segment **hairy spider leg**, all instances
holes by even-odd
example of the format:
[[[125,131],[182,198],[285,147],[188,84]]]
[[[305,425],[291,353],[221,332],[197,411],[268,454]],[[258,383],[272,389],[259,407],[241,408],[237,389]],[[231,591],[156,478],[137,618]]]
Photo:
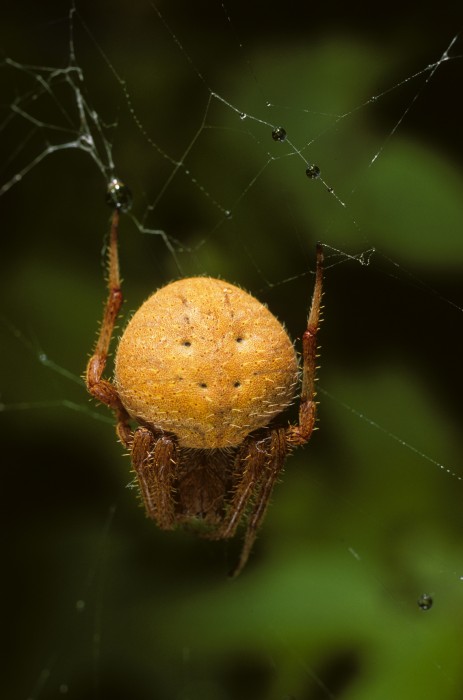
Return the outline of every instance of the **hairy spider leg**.
[[[299,420],[298,425],[291,425],[287,427],[286,435],[288,443],[292,446],[304,445],[310,438],[314,428],[316,417],[316,392],[315,388],[317,363],[317,334],[320,326],[323,274],[323,247],[319,242],[317,246],[316,269],[316,278],[307,327],[302,338],[302,357],[303,361],[301,394],[299,408]]]
[[[174,440],[165,434],[156,438],[148,428],[140,427],[135,431],[132,446],[132,465],[137,477],[147,516],[156,521],[160,528],[166,530],[173,529],[175,523],[174,482],[176,475],[176,445]]]
[[[232,481],[234,485],[233,495],[227,509],[223,524],[218,533],[217,538],[229,538],[233,537],[241,521],[250,500],[254,494],[260,477],[263,471],[267,456],[265,448],[265,436],[260,440],[254,435],[247,438],[236,456]]]
[[[105,307],[103,318],[94,351],[87,365],[85,377],[87,389],[92,396],[112,409],[116,415],[117,423],[116,429],[121,442],[128,448],[132,440],[132,432],[129,425],[129,416],[122,403],[115,388],[110,381],[102,378],[106,364],[111,340],[115,325],[123,300],[121,289],[118,254],[118,229],[120,214],[118,209],[114,209],[111,220],[110,239],[108,250],[108,295]]]
[[[271,429],[270,436],[266,440],[255,445],[263,451],[263,465],[260,459],[261,470],[256,469],[257,464],[255,461],[252,469],[248,469],[248,472],[253,472],[252,485],[247,494],[246,501],[252,503],[252,509],[247,519],[245,536],[240,556],[237,564],[230,573],[231,578],[238,576],[245,566],[247,562],[261,524],[265,515],[275,483],[284,465],[287,452],[286,432],[284,428]],[[244,476],[245,481],[250,477]]]

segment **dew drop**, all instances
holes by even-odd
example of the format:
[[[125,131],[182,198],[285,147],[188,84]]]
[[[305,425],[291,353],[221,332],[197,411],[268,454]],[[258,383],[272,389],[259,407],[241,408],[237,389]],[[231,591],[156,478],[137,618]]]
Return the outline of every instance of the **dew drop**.
[[[320,175],[320,168],[316,165],[312,164],[308,166],[306,170],[306,174],[309,179],[317,179]]]
[[[417,602],[421,610],[426,611],[430,609],[432,607],[433,603],[433,597],[426,593],[421,595]]]
[[[241,120],[245,120],[247,118],[247,114],[243,112],[242,111],[239,115],[239,116]]]
[[[131,208],[132,202],[132,195],[128,187],[121,181],[115,177],[110,180],[107,186],[106,203],[112,208],[122,211],[127,211]]]
[[[233,215],[231,211],[230,210],[226,210],[225,209],[224,214],[226,218],[226,219],[231,220],[233,217]]]
[[[286,131],[283,127],[279,126],[281,127],[276,127],[272,132],[272,139],[278,142],[282,142],[286,140],[287,135]]]

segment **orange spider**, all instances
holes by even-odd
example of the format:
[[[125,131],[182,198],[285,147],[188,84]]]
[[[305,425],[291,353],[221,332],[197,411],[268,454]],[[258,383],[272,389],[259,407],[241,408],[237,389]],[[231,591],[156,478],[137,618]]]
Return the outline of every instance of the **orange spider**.
[[[247,526],[240,558],[232,573],[235,577],[244,567],[261,524],[275,483],[290,449],[308,442],[314,428],[316,413],[315,390],[316,353],[322,293],[323,250],[317,245],[315,286],[307,326],[302,338],[302,380],[298,425],[285,424],[280,413],[293,401],[299,385],[298,363],[293,345],[284,328],[271,312],[255,298],[232,284],[207,277],[195,277],[170,283],[156,292],[138,309],[125,329],[116,352],[114,382],[103,379],[111,339],[122,302],[118,257],[118,229],[121,210],[126,208],[127,193],[121,182],[114,180],[108,185],[113,207],[108,258],[108,296],[102,323],[94,352],[87,365],[86,382],[90,394],[113,410],[117,421],[117,434],[129,452],[147,514],[164,530],[174,529],[178,524],[193,527],[201,537],[213,539],[232,538],[241,522]]]

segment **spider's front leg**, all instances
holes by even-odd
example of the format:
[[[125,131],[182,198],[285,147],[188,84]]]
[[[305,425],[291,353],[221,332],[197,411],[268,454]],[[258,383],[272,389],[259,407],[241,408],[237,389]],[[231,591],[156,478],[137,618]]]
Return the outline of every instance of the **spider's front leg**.
[[[242,520],[246,518],[246,531],[243,545],[239,560],[230,575],[235,578],[244,568],[252,548],[259,527],[264,517],[274,485],[283,466],[286,455],[286,432],[284,428],[275,428],[269,430],[265,429],[249,436],[236,456],[234,469],[233,480],[235,485],[222,526],[217,533],[217,538],[232,538]]]
[[[174,481],[176,474],[176,445],[174,439],[166,435],[156,436],[147,428],[141,427],[134,432],[131,448],[132,465],[137,477],[141,495],[143,500],[147,516],[155,520],[160,528],[165,530],[172,529],[175,523],[175,505],[173,497]]]
[[[254,499],[254,506],[247,521],[246,531],[244,541],[239,560],[237,564],[231,573],[231,576],[236,577],[242,570],[246,564],[250,554],[260,526],[265,515],[275,483],[284,465],[287,452],[287,445],[285,431],[284,429],[274,429],[271,433],[269,451],[261,481]]]
[[[317,246],[316,277],[315,284],[307,326],[302,338],[302,356],[303,362],[301,395],[300,400],[298,426],[290,425],[287,430],[287,439],[289,444],[295,446],[305,444],[310,438],[314,428],[316,417],[315,389],[317,353],[317,335],[320,323],[323,275],[323,248],[319,242]]]
[[[123,444],[128,447],[132,437],[132,432],[129,425],[129,417],[121,402],[116,389],[109,381],[102,378],[106,363],[113,331],[123,300],[120,281],[117,238],[120,213],[117,207],[113,213],[111,222],[110,241],[108,251],[108,296],[101,326],[94,351],[87,365],[85,377],[87,389],[92,396],[109,407],[115,412],[117,420],[117,432]]]

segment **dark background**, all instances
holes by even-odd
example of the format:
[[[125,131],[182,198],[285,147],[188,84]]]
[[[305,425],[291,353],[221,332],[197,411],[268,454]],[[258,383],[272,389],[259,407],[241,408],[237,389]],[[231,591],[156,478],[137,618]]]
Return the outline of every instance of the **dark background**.
[[[78,3],[74,26],[76,59],[83,72],[82,93],[103,120],[118,174],[134,191],[133,214],[141,221],[150,203],[156,202],[144,223],[174,239],[175,256],[160,234],[144,235],[127,215],[120,226],[126,318],[155,288],[180,275],[217,274],[252,291],[284,321],[294,339],[302,333],[313,282],[315,241],[326,245],[325,318],[321,334],[320,429],[307,447],[290,458],[247,569],[236,582],[226,578],[240,543],[205,543],[185,533],[161,533],[143,515],[130,482],[129,461],[116,441],[108,412],[89,403],[80,378],[93,343],[105,293],[101,253],[110,215],[104,201],[106,175],[82,149],[65,149],[46,158],[0,198],[2,229],[1,403],[6,637],[10,656],[3,678],[7,698],[165,698],[198,699],[452,698],[461,698],[462,562],[461,337],[463,232],[461,119],[462,40],[458,37],[449,54],[457,58],[408,81],[438,59],[462,27],[458,4],[363,6],[287,2],[283,5],[227,2],[228,19],[220,3],[165,3],[157,5],[183,48],[182,52],[150,3]],[[1,70],[2,185],[47,148],[75,138],[80,124],[68,73],[41,95],[37,67],[25,72],[5,63]],[[5,56],[29,66],[66,68],[69,55],[69,8],[66,2],[19,2],[2,13],[0,41]],[[303,158],[271,140],[271,128],[212,99],[211,90],[250,116],[285,128]],[[305,159],[316,163],[345,206],[305,176]],[[164,190],[174,165],[192,145],[184,162],[203,190],[182,169]],[[425,613],[416,603],[423,593],[432,594],[434,606]],[[368,266],[348,258],[375,247]],[[33,120],[10,109],[17,98]],[[140,128],[133,118],[120,80],[124,81]],[[103,141],[96,148],[104,162]],[[228,220],[220,207],[233,210]]]

